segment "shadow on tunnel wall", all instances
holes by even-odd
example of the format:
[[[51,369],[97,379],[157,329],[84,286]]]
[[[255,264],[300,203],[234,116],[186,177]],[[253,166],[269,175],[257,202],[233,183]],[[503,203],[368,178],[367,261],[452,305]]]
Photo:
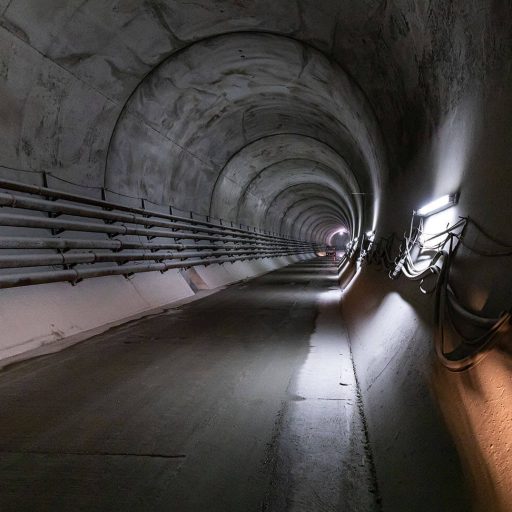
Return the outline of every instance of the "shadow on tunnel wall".
[[[512,395],[510,333],[505,335],[478,365],[462,373],[449,372],[436,358],[434,348],[432,298],[419,294],[415,283],[400,281],[394,286],[385,273],[368,267],[343,299],[343,312],[351,338],[353,352],[369,424],[370,436],[385,510],[509,511],[511,506],[510,465],[512,415],[508,398]]]
[[[431,376],[433,356],[433,345],[430,338],[428,304],[416,305],[417,311],[392,289],[386,274],[367,268],[344,296],[342,309],[351,341],[354,361],[360,384],[384,511],[470,511],[470,499],[457,453],[447,429],[443,425],[442,415],[434,396]]]
[[[385,273],[371,266],[366,268],[344,297],[343,310],[352,341],[355,361],[360,380],[383,501],[384,510],[509,512],[512,508],[512,410],[510,398],[512,394],[510,332],[506,333],[481,362],[465,372],[453,373],[442,366],[435,356],[433,326],[434,298],[420,294],[417,284],[404,280],[390,281]],[[495,238],[510,246],[510,154],[512,98],[501,84],[478,96],[474,94],[458,101],[439,123],[432,136],[410,166],[409,173],[391,184],[383,217],[382,234],[403,233],[410,220],[411,212],[429,200],[457,190],[462,193],[458,206],[451,210],[451,223],[461,215],[468,215],[484,226]],[[455,289],[468,307],[484,316],[494,317],[511,305],[510,257],[484,257],[462,250],[457,256],[451,275]],[[491,252],[498,250],[482,236],[469,229],[465,241]]]
[[[184,209],[293,234],[313,234],[317,215],[321,222],[353,223],[355,231],[363,227],[363,207],[357,195],[383,197],[382,209],[365,204],[379,213],[377,231],[386,234],[403,230],[412,210],[430,198],[459,189],[462,195],[459,211],[484,221],[499,236],[510,239],[510,193],[512,124],[510,2],[469,0],[324,2],[262,0],[257,2],[126,2],[126,9],[110,8],[110,2],[2,1],[0,73],[2,79],[1,176],[34,181],[44,169],[56,180],[123,193]],[[496,348],[478,367],[464,375],[451,375],[434,362],[431,331],[431,304],[408,283],[391,284],[385,276],[367,269],[347,292],[344,305],[369,421],[385,510],[429,511],[469,511],[471,492],[478,510],[512,511],[510,372],[510,354],[505,345]],[[42,303],[48,326],[60,336],[123,316],[96,301],[116,291],[126,299],[124,316],[170,302],[167,290],[177,295],[193,293],[179,275],[170,283],[138,279],[114,287],[111,281],[83,283],[74,291],[57,286],[3,295],[17,312],[36,318]],[[509,262],[473,266],[461,261],[453,275],[473,306],[495,309],[512,301]],[[43,340],[38,326],[19,340]],[[91,303],[101,319],[83,313]],[[471,271],[473,294],[464,280]],[[218,284],[211,268],[203,272]],[[346,171],[349,167],[359,171],[352,178]],[[461,481],[464,470],[468,476],[468,487]],[[489,281],[498,289],[489,295]],[[16,323],[26,330],[29,322]]]

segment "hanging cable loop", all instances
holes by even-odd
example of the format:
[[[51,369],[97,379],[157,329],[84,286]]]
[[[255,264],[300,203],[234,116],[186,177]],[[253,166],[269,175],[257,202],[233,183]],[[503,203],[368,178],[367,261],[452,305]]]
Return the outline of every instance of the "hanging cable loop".
[[[381,237],[380,242],[370,256],[367,262],[380,265],[387,260],[391,264],[388,274],[391,279],[395,280],[402,276],[413,281],[419,281],[419,289],[423,294],[435,296],[435,330],[434,337],[437,357],[445,367],[452,371],[462,371],[471,368],[483,358],[505,332],[509,332],[512,322],[512,310],[508,309],[496,318],[488,318],[478,315],[462,304],[450,283],[450,272],[457,253],[462,247],[477,255],[485,257],[504,257],[512,255],[512,244],[488,233],[481,225],[468,217],[459,217],[459,220],[437,233],[425,233],[423,226],[423,217],[415,224],[416,216],[413,214],[409,228],[401,240],[395,257],[386,254],[383,243],[386,239]],[[489,241],[498,246],[499,250],[493,251],[474,246],[465,241],[468,228],[474,228]],[[451,348],[447,347],[447,327],[458,339],[458,344]],[[483,332],[473,336],[468,336],[460,324],[461,322]],[[424,261],[421,256],[432,255]],[[426,285],[432,281],[431,286]]]

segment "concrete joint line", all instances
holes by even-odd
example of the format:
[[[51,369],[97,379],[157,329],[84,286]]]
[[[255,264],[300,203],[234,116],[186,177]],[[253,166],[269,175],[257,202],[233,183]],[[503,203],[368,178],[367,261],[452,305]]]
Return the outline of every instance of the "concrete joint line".
[[[92,451],[59,452],[30,450],[22,450],[18,451],[14,450],[0,450],[0,455],[18,454],[31,455],[67,456],[106,456],[129,457],[139,457],[156,458],[175,459],[186,458],[186,455],[182,454],[167,454],[145,453],[116,452]]]
[[[369,464],[369,468],[373,489],[369,490],[375,495],[375,501],[379,511],[383,512],[382,500],[379,489],[377,474],[373,453],[370,440],[367,420],[365,412],[361,389],[357,373],[353,354],[350,334],[347,326],[345,329],[346,331],[350,353],[350,358],[353,370],[356,386],[356,400],[362,424],[365,441],[364,451]]]

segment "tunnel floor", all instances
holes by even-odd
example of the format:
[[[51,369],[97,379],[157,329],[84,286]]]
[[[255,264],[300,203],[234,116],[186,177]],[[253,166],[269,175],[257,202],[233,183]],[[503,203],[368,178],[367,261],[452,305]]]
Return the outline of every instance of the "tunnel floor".
[[[339,310],[340,293],[333,263],[311,259],[238,284],[194,302],[170,309],[166,313],[125,324],[64,351],[12,366],[0,373],[0,509],[4,511],[220,511],[253,512],[270,511],[378,511],[348,341]]]

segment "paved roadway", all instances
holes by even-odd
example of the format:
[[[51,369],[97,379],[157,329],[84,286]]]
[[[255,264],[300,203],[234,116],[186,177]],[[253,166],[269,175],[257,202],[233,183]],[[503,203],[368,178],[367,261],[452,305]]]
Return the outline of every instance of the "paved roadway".
[[[120,326],[64,351],[16,365],[0,372],[0,508],[1,512],[76,511],[262,512],[377,511],[349,348],[339,312],[340,295],[334,266],[324,261],[314,260],[298,263],[155,316]]]

